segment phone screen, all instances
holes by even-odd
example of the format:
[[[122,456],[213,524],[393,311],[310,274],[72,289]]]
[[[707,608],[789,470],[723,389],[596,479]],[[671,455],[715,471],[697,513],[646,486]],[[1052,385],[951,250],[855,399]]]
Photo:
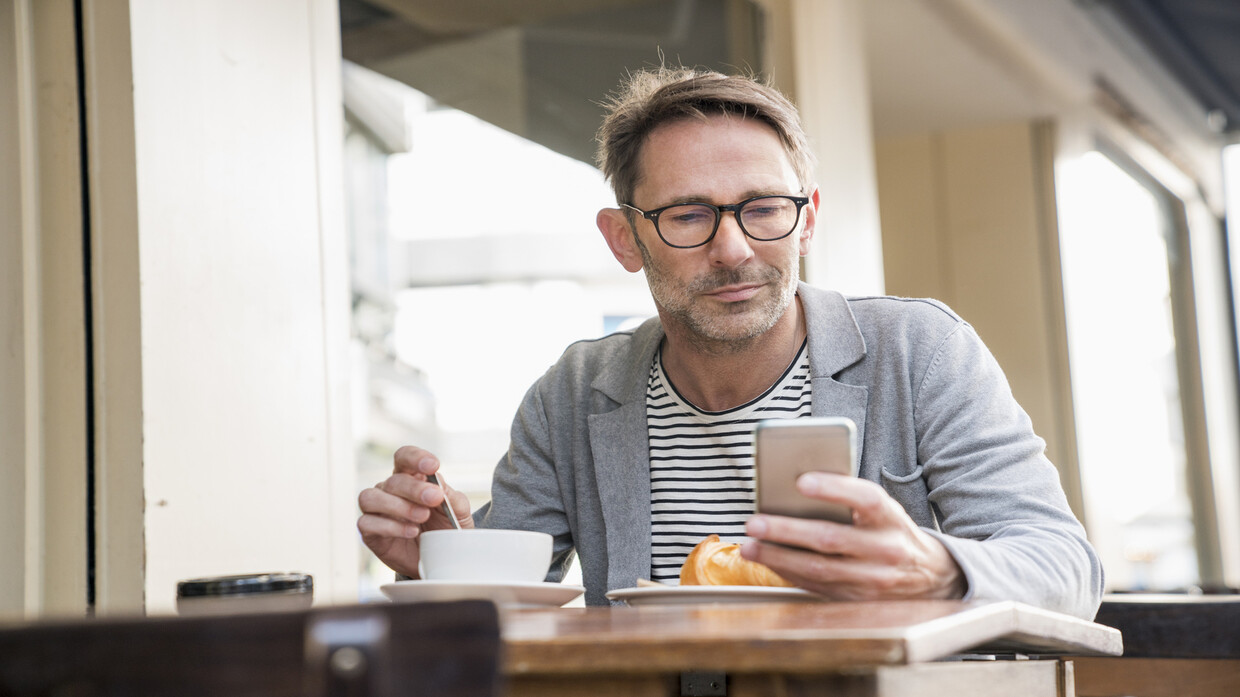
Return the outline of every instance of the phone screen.
[[[754,427],[756,506],[758,512],[795,517],[831,520],[851,524],[852,512],[850,508],[803,496],[796,489],[795,482],[800,475],[812,471],[830,472],[855,476],[856,428],[852,420],[841,417],[814,417],[808,418],[766,420]]]

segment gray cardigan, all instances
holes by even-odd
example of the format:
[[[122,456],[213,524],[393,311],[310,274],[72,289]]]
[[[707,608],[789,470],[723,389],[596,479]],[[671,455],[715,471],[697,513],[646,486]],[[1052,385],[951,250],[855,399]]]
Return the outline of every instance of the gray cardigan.
[[[1045,442],[1035,435],[1029,418],[1013,398],[1004,374],[972,328],[939,302],[885,297],[849,298],[802,284],[798,291],[806,317],[814,415],[848,416],[858,425],[859,476],[881,484],[917,524],[941,540],[965,572],[971,599],[1011,599],[1092,620],[1100,603],[1103,575],[1099,560],[1068,507],[1056,470],[1044,455]],[[510,449],[495,471],[491,502],[475,515],[480,527],[544,530],[555,537],[555,562],[547,580],[560,580],[575,550],[579,556],[588,605],[607,604],[604,594],[651,575],[651,516],[645,387],[652,359],[664,335],[657,318],[633,331],[573,344],[528,392],[513,421]]]

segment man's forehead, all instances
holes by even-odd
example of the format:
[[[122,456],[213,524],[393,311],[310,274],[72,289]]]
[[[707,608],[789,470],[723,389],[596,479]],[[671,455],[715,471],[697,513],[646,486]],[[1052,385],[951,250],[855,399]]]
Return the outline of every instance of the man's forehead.
[[[778,153],[780,176],[795,175],[790,156],[776,130],[762,120],[734,114],[714,114],[701,117],[685,117],[663,123],[653,129],[646,135],[638,155],[634,191],[650,184],[650,159],[667,158],[669,150],[683,149],[683,154],[690,160],[699,151],[692,141],[703,140],[702,149],[719,148],[719,142],[710,137],[716,134],[727,138],[725,142],[739,146],[733,151],[739,154],[745,149],[753,147],[754,141],[769,143]],[[691,200],[708,201],[712,198],[707,192],[698,188],[695,181],[700,177],[665,169],[669,163],[660,161],[659,178],[660,195],[673,197],[677,200]],[[768,194],[788,194],[787,183],[770,182],[772,171],[760,181],[754,181],[736,195],[747,197]],[[754,159],[770,160],[769,156]],[[718,174],[711,169],[707,174]],[[724,152],[734,152],[725,148]]]
[[[764,120],[751,116],[723,112],[694,115],[686,115],[670,119],[655,126],[646,134],[643,145],[648,144],[651,140],[680,137],[692,137],[703,132],[722,128],[736,131],[756,128],[767,132],[778,139],[779,135],[776,129]]]

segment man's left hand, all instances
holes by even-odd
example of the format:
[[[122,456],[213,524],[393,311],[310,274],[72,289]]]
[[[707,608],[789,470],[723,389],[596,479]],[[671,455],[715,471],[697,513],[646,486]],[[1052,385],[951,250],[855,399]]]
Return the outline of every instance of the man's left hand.
[[[801,475],[796,484],[801,494],[853,508],[853,526],[825,521],[759,514],[747,521],[746,534],[753,539],[742,546],[742,557],[766,565],[791,583],[833,599],[856,600],[922,598],[963,598],[966,580],[958,564],[940,541],[917,526],[900,505],[878,485],[867,480],[835,474],[814,472]]]

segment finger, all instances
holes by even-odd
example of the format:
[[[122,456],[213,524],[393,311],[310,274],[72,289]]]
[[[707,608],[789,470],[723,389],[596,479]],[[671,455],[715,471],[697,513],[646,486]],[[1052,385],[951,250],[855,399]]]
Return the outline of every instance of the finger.
[[[897,504],[894,508],[888,504],[895,502],[880,485],[865,479],[825,472],[809,472],[800,476],[796,483],[799,493],[805,496],[846,506],[852,509],[854,525],[865,527],[883,527],[901,522],[900,516],[893,517],[894,509],[904,510]]]
[[[469,520],[472,526],[472,516],[471,505],[468,497],[464,494],[455,490],[451,490],[452,509],[458,519],[458,523],[464,525],[465,521]]]
[[[832,556],[774,545],[750,541],[742,545],[742,557],[765,564],[790,583],[834,599],[857,599],[877,597],[875,591],[887,585],[878,580],[886,571],[878,566],[846,557]]]
[[[360,517],[357,524],[358,529],[362,536],[364,541],[368,543],[374,540],[382,538],[389,538],[412,539],[420,533],[420,526],[407,522],[403,522],[379,515],[367,514]]]
[[[811,471],[800,475],[796,481],[798,492],[805,496],[842,505],[862,506],[872,502],[882,496],[886,495],[881,486],[865,479],[835,473]]]
[[[437,472],[440,466],[438,458],[430,452],[415,446],[402,446],[393,455],[394,471],[398,473],[419,474],[425,475]]]
[[[882,566],[899,566],[908,564],[912,555],[916,554],[917,542],[913,537],[919,532],[910,518],[905,526],[898,523],[881,527],[865,527],[857,525],[846,525],[833,522],[765,515],[752,517],[746,524],[746,534],[753,539],[811,551],[820,555],[824,554]]]
[[[375,488],[363,490],[359,495],[357,502],[362,513],[387,517],[403,523],[423,523],[430,517],[430,508],[389,492]]]
[[[444,494],[450,501],[453,512],[458,516],[458,521],[468,517],[470,513],[470,502],[467,496],[449,485],[446,478],[443,473],[438,473],[436,477]],[[438,503],[443,503],[441,499]]]
[[[826,557],[811,554],[809,559],[799,558],[787,561],[788,565],[776,570],[786,579],[799,586],[834,598],[858,600],[864,599],[930,597],[927,593],[935,589],[926,574],[909,568],[844,557]],[[961,597],[958,593],[954,596],[943,595],[938,597]]]
[[[756,540],[809,550],[823,554],[852,555],[866,548],[865,536],[852,526],[833,522],[771,515],[755,515],[746,522],[746,535]]]
[[[421,475],[413,475],[399,472],[389,477],[378,489],[387,494],[401,498],[415,505],[431,508],[439,506],[443,502],[444,491],[438,485],[430,483]]]

